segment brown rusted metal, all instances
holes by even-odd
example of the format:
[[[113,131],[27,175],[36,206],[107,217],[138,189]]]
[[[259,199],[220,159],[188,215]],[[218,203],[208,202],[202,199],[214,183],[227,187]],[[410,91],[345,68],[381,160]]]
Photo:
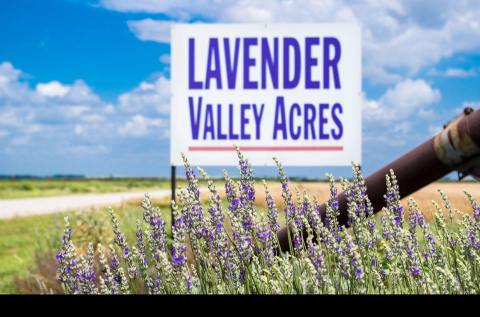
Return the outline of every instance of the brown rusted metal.
[[[475,111],[471,108],[465,108],[463,113],[445,125],[443,131],[399,158],[393,161],[366,178],[367,193],[375,213],[381,210],[384,205],[384,197],[386,193],[385,178],[390,170],[394,171],[400,186],[400,195],[402,199],[427,185],[454,171],[465,174],[469,174],[475,177],[480,177],[480,110]],[[345,194],[341,193],[338,198],[340,214],[338,220],[341,225],[347,225],[348,218],[347,207],[347,200]],[[286,226],[277,233],[282,250],[289,250],[288,233]],[[324,203],[320,211],[323,220],[325,217],[326,207]]]

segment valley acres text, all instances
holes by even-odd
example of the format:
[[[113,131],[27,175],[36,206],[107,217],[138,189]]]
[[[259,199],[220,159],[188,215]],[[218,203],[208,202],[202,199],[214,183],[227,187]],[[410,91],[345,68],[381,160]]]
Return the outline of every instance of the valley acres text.
[[[188,105],[192,140],[244,140],[268,138],[274,140],[339,140],[343,134],[342,114],[344,109],[339,101],[327,103],[321,101],[309,103],[297,103],[289,97],[289,92],[296,90],[317,90],[321,98],[321,90],[341,89],[341,80],[338,66],[341,59],[341,43],[336,37],[306,37],[300,42],[297,38],[289,37],[260,38],[247,37],[243,38],[208,38],[206,60],[196,58],[196,41],[193,37],[188,39],[188,88],[192,95],[188,97]],[[270,105],[256,101],[249,103],[219,103],[214,100],[209,100],[201,95],[201,91],[213,91],[221,91],[237,90],[244,91],[258,91],[259,96],[266,90],[278,91],[274,104]],[[274,107],[273,123],[273,129],[270,136],[261,136],[261,126],[265,119],[265,107]]]

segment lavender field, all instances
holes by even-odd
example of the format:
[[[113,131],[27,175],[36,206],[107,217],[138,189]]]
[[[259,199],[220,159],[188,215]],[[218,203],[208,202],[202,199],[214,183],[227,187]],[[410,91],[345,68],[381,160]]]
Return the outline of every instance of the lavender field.
[[[336,181],[330,176],[330,196],[328,200],[326,218],[320,219],[319,202],[307,194],[292,189],[280,162],[276,161],[282,190],[283,203],[277,206],[266,184],[265,189],[266,209],[258,208],[255,202],[254,173],[246,158],[238,151],[240,178],[235,180],[225,173],[225,199],[221,197],[217,188],[202,169],[195,173],[184,156],[187,184],[178,194],[178,203],[174,205],[174,218],[171,236],[167,231],[168,224],[147,196],[141,205],[142,213],[137,223],[135,238],[128,241],[114,212],[110,210],[114,244],[107,246],[90,244],[84,251],[78,253],[72,240],[75,234],[75,227],[71,227],[67,218],[60,251],[55,255],[58,263],[57,276],[65,293],[113,294],[132,293],[174,294],[449,294],[470,294],[479,292],[480,236],[480,207],[471,194],[464,192],[472,210],[461,211],[454,209],[443,191],[439,192],[440,201],[432,203],[436,211],[431,221],[427,221],[415,201],[411,198],[405,208],[399,201],[399,185],[392,170],[386,177],[387,192],[384,211],[374,217],[362,176],[357,165],[353,164],[353,179]],[[337,217],[339,213],[337,195],[339,189],[348,192],[349,228],[338,225]],[[289,252],[280,250],[276,233],[284,222],[289,225]],[[207,204],[202,204],[198,183],[199,177],[208,183],[209,196]]]

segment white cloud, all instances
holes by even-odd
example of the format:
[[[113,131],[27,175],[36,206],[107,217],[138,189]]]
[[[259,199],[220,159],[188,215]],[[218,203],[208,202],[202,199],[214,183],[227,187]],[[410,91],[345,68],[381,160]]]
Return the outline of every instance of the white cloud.
[[[429,114],[431,110],[431,106],[439,102],[441,95],[440,91],[432,88],[428,83],[421,79],[417,80],[407,79],[398,83],[392,88],[388,89],[378,100],[368,100],[364,97],[363,113],[366,121],[382,121],[386,122],[399,121],[409,118],[414,115],[421,116],[425,116]]]
[[[436,69],[434,69],[430,70],[428,74],[432,76],[450,77],[453,78],[463,78],[472,77],[477,75],[477,71],[475,68],[467,69],[467,70],[459,68],[449,68],[444,71],[440,71]]]
[[[122,126],[119,129],[120,134],[127,136],[138,137],[144,136],[154,131],[158,131],[158,128],[165,127],[165,123],[162,119],[158,118],[154,119],[147,118],[141,115],[135,115],[128,121]]]
[[[113,10],[125,12],[140,12],[159,13],[171,10],[176,8],[174,3],[178,3],[180,8],[185,1],[154,0],[145,0],[129,1],[107,0],[102,0],[101,4],[105,7]]]
[[[106,154],[110,152],[109,150],[106,146],[102,144],[85,145],[81,144],[83,145],[75,145],[71,146],[66,150],[70,153],[76,155],[82,156],[89,155],[87,156],[95,155],[99,155]]]
[[[42,95],[49,97],[61,97],[65,96],[69,91],[71,89],[67,86],[62,84],[57,81],[51,81],[51,82],[43,84],[41,83],[37,84],[36,89],[37,92]]]
[[[138,113],[140,112],[144,114],[168,114],[170,107],[170,80],[160,75],[154,82],[141,82],[138,87],[127,93],[122,94],[118,97],[117,104],[121,110],[127,113]]]
[[[77,80],[70,84],[53,81],[38,84],[32,88],[23,79],[24,73],[8,62],[0,63],[0,148],[12,150],[16,147],[23,146],[35,147],[41,144],[51,151],[55,150],[67,152],[73,155],[101,154],[109,151],[105,144],[110,145],[121,140],[126,137],[156,135],[160,138],[165,138],[166,122],[162,117],[168,114],[170,89],[169,80],[164,77],[157,77],[153,80],[142,82],[134,89],[121,95],[114,103],[107,102],[101,98],[82,80]],[[158,128],[162,128],[162,132],[158,133]]]
[[[22,72],[19,70],[14,68],[10,62],[0,62],[0,104],[4,105],[15,106],[21,104],[26,101],[33,103],[37,103],[39,98],[38,94],[33,93],[26,83],[21,80]]]
[[[84,134],[85,132],[85,128],[84,126],[80,124],[76,124],[74,127],[74,134],[80,136]]]
[[[156,20],[148,18],[143,20],[127,21],[130,30],[141,40],[146,41],[154,41],[162,43],[170,43],[170,30],[171,22],[168,21]]]
[[[442,129],[442,127],[438,125],[429,125],[428,127],[428,131],[431,135],[435,135],[439,133]]]
[[[107,104],[103,107],[102,111],[103,113],[108,114],[113,114],[115,111],[115,109],[113,105],[111,104]]]
[[[435,89],[428,83],[421,79],[413,80],[407,79],[401,81],[387,91],[377,99],[369,99],[363,96],[363,117],[364,121],[363,138],[365,142],[373,147],[399,147],[404,146],[409,143],[416,143],[421,141],[433,133],[435,125],[434,121],[438,121],[439,119],[434,107],[441,99],[441,94],[439,90]]]
[[[441,60],[460,52],[473,52],[480,49],[480,23],[478,19],[480,8],[476,0],[460,0],[453,2],[444,0],[434,1],[368,1],[360,2],[328,0],[324,1],[308,0],[299,2],[288,0],[266,0],[218,1],[150,0],[129,1],[125,0],[105,0],[100,3],[106,8],[122,12],[162,13],[178,21],[193,21],[199,16],[209,21],[231,22],[347,22],[362,24],[363,38],[364,76],[373,83],[394,83],[402,78],[415,75],[421,70],[434,65]],[[141,39],[166,41],[163,30],[158,21],[146,19],[144,24],[138,24],[138,28],[133,30]]]
[[[11,108],[9,109],[2,109],[2,111],[0,111],[0,126],[6,127],[7,126],[17,126],[19,123],[19,119],[15,110]]]
[[[76,104],[103,104],[103,102],[99,96],[95,94],[89,86],[82,80],[76,80],[69,88],[68,93],[64,97],[63,102],[67,103]]]
[[[45,130],[45,126],[41,124],[38,124],[34,123],[23,127],[22,132],[26,134],[26,135],[37,134],[42,132]]]
[[[11,141],[10,144],[14,146],[18,146],[27,145],[30,143],[31,139],[31,137],[27,135],[27,136],[14,137]]]
[[[11,82],[16,81],[17,81],[21,73],[19,70],[15,69],[11,63],[7,62],[4,62],[0,64],[0,88],[4,88],[5,86]]]
[[[101,114],[97,113],[91,113],[82,116],[81,119],[82,122],[93,123],[101,123],[107,120],[107,118]]]
[[[89,107],[85,105],[71,105],[73,106],[66,107],[63,109],[64,115],[68,118],[77,118],[82,115],[87,113],[91,110],[90,107]]]
[[[163,54],[159,57],[159,61],[164,64],[170,64],[171,60],[170,59],[170,55],[168,54]]]
[[[446,70],[445,75],[447,77],[460,77],[462,78],[475,76],[476,75],[476,71],[474,69],[466,70],[455,68],[450,68]]]
[[[411,121],[403,121],[405,122],[400,122],[394,125],[393,124],[392,131],[395,133],[399,133],[404,135],[411,131],[413,125]]]
[[[3,138],[9,135],[9,131],[4,129],[0,129],[0,138]]]
[[[216,0],[212,1],[208,0],[198,0],[194,1],[186,0],[138,0],[134,1],[126,0],[101,0],[101,5],[106,8],[117,11],[124,12],[162,13],[167,13],[179,19],[185,20],[191,18],[192,14],[200,14],[204,16],[213,16],[221,9],[229,5],[229,3]]]

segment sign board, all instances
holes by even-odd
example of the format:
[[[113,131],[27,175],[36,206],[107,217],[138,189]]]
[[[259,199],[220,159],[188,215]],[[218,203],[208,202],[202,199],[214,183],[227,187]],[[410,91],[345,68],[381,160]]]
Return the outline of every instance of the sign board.
[[[361,34],[359,25],[353,24],[173,24],[171,32],[171,165],[182,165],[180,153],[185,153],[192,165],[236,165],[233,144],[237,144],[253,165],[273,165],[272,156],[278,157],[284,165],[303,166],[335,166],[350,165],[351,161],[361,162]]]

